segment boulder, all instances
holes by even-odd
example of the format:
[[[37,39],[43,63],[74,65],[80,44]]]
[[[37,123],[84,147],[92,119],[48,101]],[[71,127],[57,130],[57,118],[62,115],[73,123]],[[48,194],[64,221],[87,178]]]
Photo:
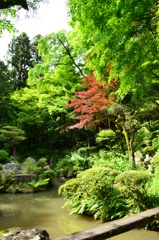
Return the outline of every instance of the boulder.
[[[10,173],[11,172],[15,172],[13,173],[17,174],[21,172],[21,166],[19,164],[13,163],[8,163],[5,165],[3,165],[3,169],[2,172],[6,174]]]
[[[5,230],[5,234],[3,234],[3,235],[0,239],[3,240],[50,240],[49,235],[46,230],[41,230],[37,228],[33,229],[25,229],[21,228],[18,228],[14,229],[9,229]]]

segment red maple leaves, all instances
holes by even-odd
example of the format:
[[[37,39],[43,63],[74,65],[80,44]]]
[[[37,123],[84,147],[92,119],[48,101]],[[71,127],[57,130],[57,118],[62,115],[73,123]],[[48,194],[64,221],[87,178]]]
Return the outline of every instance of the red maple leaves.
[[[114,94],[111,94],[111,91],[117,88],[117,81],[115,81],[109,84],[107,82],[101,83],[103,82],[98,82],[96,76],[95,77],[93,73],[91,76],[86,76],[84,77],[82,86],[84,90],[79,92],[73,92],[76,96],[76,98],[72,98],[70,103],[65,106],[74,108],[74,110],[70,113],[72,114],[76,113],[76,116],[73,118],[79,121],[79,122],[69,127],[69,129],[79,128],[80,129],[86,126],[90,127],[96,125],[100,122],[105,109],[111,104],[113,103],[113,100],[115,96]]]

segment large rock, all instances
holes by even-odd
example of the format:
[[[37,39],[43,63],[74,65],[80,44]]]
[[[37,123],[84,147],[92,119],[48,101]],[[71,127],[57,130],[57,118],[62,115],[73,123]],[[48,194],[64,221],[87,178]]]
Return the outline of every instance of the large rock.
[[[0,238],[2,240],[50,240],[49,235],[46,230],[42,230],[35,228],[37,229],[26,229],[19,228],[15,229],[10,229],[6,230],[6,233],[1,237]]]
[[[6,174],[10,173],[11,172],[15,172],[13,173],[17,174],[21,172],[21,166],[19,164],[13,163],[8,163],[5,165],[3,165],[3,169],[2,172]]]

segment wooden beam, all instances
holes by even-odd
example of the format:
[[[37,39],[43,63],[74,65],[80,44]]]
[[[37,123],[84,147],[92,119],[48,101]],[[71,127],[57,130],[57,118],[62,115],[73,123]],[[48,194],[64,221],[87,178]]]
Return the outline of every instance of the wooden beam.
[[[152,209],[131,216],[103,224],[94,228],[86,230],[69,235],[54,239],[57,240],[104,240],[119,234],[129,231],[133,229],[142,227],[150,223],[155,219],[159,219],[159,207]]]

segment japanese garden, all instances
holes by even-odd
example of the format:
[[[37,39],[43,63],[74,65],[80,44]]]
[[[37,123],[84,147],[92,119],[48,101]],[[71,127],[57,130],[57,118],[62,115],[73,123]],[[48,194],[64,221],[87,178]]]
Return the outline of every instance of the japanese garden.
[[[12,22],[21,8],[34,10],[42,0],[27,1],[23,0],[7,1],[3,0],[0,4],[1,13],[0,18],[0,38],[5,31],[10,31],[13,35],[4,60],[0,60],[0,195],[37,194],[54,188],[55,182],[59,181],[58,194],[66,199],[64,207],[69,207],[69,213],[83,215],[104,222],[115,220],[159,206],[159,53],[159,6],[157,0],[146,0],[140,1],[130,0],[126,1],[66,0],[70,30],[62,30],[43,36],[38,34],[31,40],[26,32],[14,36],[16,30]],[[159,231],[159,219],[146,226],[147,229]]]

